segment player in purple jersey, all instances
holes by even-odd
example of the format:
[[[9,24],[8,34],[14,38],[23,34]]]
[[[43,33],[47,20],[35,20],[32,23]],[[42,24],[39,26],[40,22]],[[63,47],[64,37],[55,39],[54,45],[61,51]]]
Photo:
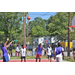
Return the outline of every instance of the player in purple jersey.
[[[35,49],[36,53],[36,63],[38,58],[39,58],[39,63],[41,61],[41,57],[42,51],[43,48],[41,44],[39,44],[39,46]]]
[[[55,48],[54,57],[55,60],[55,52],[56,54],[56,62],[62,62],[62,54],[63,56],[63,60],[64,58],[64,49],[62,48],[60,43],[58,43],[58,47]]]
[[[9,40],[9,38],[7,38],[7,40],[5,44],[3,43],[2,42],[2,46],[3,58],[3,62],[8,62],[9,60],[7,48],[15,41],[11,41],[7,46],[7,44]]]

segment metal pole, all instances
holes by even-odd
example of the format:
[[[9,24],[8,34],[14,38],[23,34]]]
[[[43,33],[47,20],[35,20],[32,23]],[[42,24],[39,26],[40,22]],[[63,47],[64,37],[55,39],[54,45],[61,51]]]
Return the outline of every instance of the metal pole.
[[[28,49],[28,45],[29,37],[29,21],[28,19],[27,31],[27,47]],[[28,15],[29,17],[29,12]]]
[[[69,19],[68,28],[68,55],[70,58],[70,33],[69,32],[70,32],[69,28],[70,24],[70,11],[69,14]]]
[[[26,34],[25,31],[26,33],[25,28],[25,13],[23,11],[23,19],[24,31],[24,46],[26,46]]]

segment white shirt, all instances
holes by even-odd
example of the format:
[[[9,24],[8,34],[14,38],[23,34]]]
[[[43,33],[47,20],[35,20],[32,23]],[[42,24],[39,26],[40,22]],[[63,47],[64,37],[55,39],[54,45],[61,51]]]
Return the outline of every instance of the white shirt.
[[[52,48],[51,47],[49,48],[48,46],[47,51],[47,55],[51,55]]]
[[[26,56],[26,48],[23,49],[22,47],[20,51],[21,51],[21,56]]]
[[[17,48],[16,46],[16,51],[19,52],[20,51],[18,46]]]
[[[62,57],[62,53],[57,55],[55,56],[57,57]],[[62,51],[64,51],[64,48],[62,48]],[[55,50],[56,52],[56,47]]]

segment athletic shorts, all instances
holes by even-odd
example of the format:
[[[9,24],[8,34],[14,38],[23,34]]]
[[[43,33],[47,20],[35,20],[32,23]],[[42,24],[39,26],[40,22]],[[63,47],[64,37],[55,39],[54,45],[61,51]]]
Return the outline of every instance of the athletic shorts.
[[[21,59],[25,59],[26,57],[25,56],[21,56]]]
[[[7,56],[3,56],[3,62],[8,62],[9,61],[9,57]]]
[[[56,62],[62,62],[62,57],[56,57]]]
[[[48,56],[48,60],[50,56],[50,58],[53,56],[49,55]]]
[[[37,54],[36,57],[37,58],[41,58],[41,54]]]

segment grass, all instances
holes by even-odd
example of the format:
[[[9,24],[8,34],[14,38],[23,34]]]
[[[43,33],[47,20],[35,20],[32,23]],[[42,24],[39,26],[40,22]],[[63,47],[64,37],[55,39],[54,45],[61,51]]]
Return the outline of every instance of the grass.
[[[65,62],[66,61],[75,62],[73,57],[71,56],[70,58],[66,56],[67,57],[64,57]]]
[[[16,50],[14,49],[13,48],[12,53],[16,53]],[[2,54],[2,50],[0,50],[1,55]],[[27,52],[33,52],[28,50],[27,50]],[[8,52],[9,54],[9,49]]]
[[[26,56],[26,59],[35,59],[37,57],[35,56]],[[21,57],[10,57],[10,59],[21,59]],[[45,56],[41,56],[41,59],[47,59],[47,57]]]

